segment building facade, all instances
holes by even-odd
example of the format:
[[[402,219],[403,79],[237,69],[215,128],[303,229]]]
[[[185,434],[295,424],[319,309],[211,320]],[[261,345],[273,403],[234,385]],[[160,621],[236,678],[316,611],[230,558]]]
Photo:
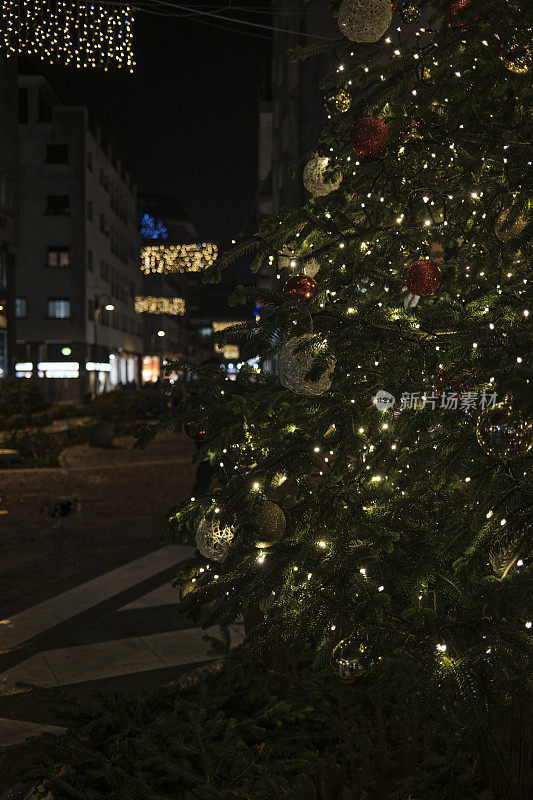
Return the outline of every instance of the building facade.
[[[189,312],[190,280],[185,272],[143,272],[141,306],[145,309],[143,313],[144,346],[145,354],[143,361],[143,382],[153,382],[164,376],[163,361],[183,359],[189,353]],[[167,248],[178,247],[196,241],[197,233],[195,226],[174,196],[167,194],[140,192],[138,196],[138,215],[142,245],[141,256],[141,267],[144,257],[144,247]]]
[[[290,61],[287,50],[309,45],[323,39],[338,37],[336,22],[330,11],[328,0],[273,0],[273,33],[270,77],[265,86],[259,109],[259,188],[258,211],[259,218],[275,213],[283,206],[298,207],[306,201],[300,170],[294,178],[288,176],[288,169],[296,165],[308,150],[315,148],[319,135],[328,118],[319,85],[326,75],[334,71],[335,64],[330,54],[322,54],[304,61]]]
[[[13,371],[15,360],[15,350],[14,287],[17,258],[18,223],[18,144],[16,59],[12,57],[8,59],[0,52],[0,284],[0,378]]]
[[[50,399],[76,401],[114,386],[140,382],[143,350],[143,326],[134,306],[135,297],[140,293],[139,244],[135,187],[100,130],[92,124],[84,107],[62,105],[42,75],[19,76],[20,219],[20,265],[16,280],[17,374],[46,377]]]

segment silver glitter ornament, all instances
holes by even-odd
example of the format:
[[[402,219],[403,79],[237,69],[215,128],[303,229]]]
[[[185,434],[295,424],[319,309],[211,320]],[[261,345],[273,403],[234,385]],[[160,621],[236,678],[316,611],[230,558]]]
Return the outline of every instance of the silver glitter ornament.
[[[303,182],[306,189],[314,196],[325,196],[336,190],[340,185],[342,181],[342,174],[338,173],[325,175],[330,160],[326,157],[322,157],[318,156],[310,160],[306,165],[303,172]]]
[[[317,378],[312,380],[306,377],[318,357],[326,355],[328,351],[327,340],[318,334],[308,333],[301,336],[293,337],[283,344],[278,353],[278,375],[281,385],[299,394],[312,395],[321,395],[331,387],[331,377],[335,367],[336,359],[333,355],[328,355],[328,369]]]

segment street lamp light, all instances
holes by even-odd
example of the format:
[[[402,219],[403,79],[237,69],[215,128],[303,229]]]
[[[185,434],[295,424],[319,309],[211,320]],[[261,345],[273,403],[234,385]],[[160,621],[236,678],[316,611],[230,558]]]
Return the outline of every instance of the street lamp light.
[[[94,342],[93,346],[94,350],[93,362],[97,363],[101,360],[98,356],[97,348],[98,346],[98,328],[101,319],[102,303],[105,303],[104,309],[109,312],[114,311],[115,307],[109,296],[105,294],[95,294],[93,303],[94,303],[93,323],[94,337]]]
[[[160,329],[157,333],[158,336],[160,337],[164,337],[166,335],[165,331],[161,330]]]

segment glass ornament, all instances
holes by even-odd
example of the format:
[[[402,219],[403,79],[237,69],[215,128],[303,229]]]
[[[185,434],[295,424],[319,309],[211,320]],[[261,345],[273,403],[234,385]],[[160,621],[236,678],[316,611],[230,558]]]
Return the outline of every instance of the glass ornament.
[[[389,132],[385,123],[380,118],[369,116],[361,118],[355,122],[350,131],[350,143],[355,152],[362,157],[370,157],[379,155],[383,153],[388,145],[389,137]]]
[[[340,6],[338,16],[338,25],[341,32],[351,41],[362,43],[372,43],[378,41],[391,25],[393,11],[390,0],[343,0]]]
[[[365,647],[361,642],[351,638],[347,638],[342,640],[333,648],[330,659],[330,667],[332,672],[342,683],[349,684],[354,683],[357,678],[365,674],[367,668],[364,657],[365,651]]]
[[[208,559],[221,562],[225,559],[231,543],[234,537],[234,528],[229,526],[222,527],[214,514],[203,518],[197,529],[195,539],[196,545],[202,556]]]
[[[293,337],[283,344],[278,353],[278,375],[280,383],[285,387],[299,394],[312,395],[321,395],[331,387],[331,377],[335,367],[336,359],[333,355],[329,354],[327,342],[322,336],[312,333],[308,333],[301,336]],[[328,368],[318,378],[310,379],[306,377],[318,357],[327,356],[328,360]]]
[[[303,172],[303,182],[306,189],[314,196],[325,196],[338,189],[342,181],[342,173],[326,174],[329,162],[327,157],[318,156],[310,160],[306,165]]]
[[[207,437],[207,418],[203,421],[190,420],[184,423],[184,431],[189,438],[199,442],[204,441]]]
[[[533,422],[524,418],[519,412],[513,409],[509,399],[505,397],[504,401],[482,412],[478,419],[476,430],[477,441],[483,450],[489,455],[497,457],[505,461],[519,458],[525,456],[533,445]]]
[[[301,302],[312,299],[318,291],[318,283],[311,277],[304,274],[300,274],[290,277],[283,287],[283,292],[290,295],[299,302]]]
[[[286,520],[283,510],[275,503],[268,500],[262,500],[253,507],[252,518],[255,525],[258,529],[259,533],[255,542],[255,547],[261,549],[265,549],[279,542],[285,533],[286,529]]]

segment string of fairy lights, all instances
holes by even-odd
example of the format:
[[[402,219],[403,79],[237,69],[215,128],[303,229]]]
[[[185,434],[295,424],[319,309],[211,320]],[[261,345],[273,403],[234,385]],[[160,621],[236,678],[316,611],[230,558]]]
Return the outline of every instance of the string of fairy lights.
[[[411,231],[420,228],[420,242],[414,249],[416,257],[428,258],[429,251],[434,258],[435,231],[454,225],[453,218],[467,215],[473,220],[472,225],[494,219],[493,234],[505,244],[529,224],[531,204],[517,215],[511,233],[502,226],[513,204],[519,200],[522,189],[521,185],[509,182],[507,170],[509,144],[504,144],[492,151],[489,166],[484,157],[480,158],[483,171],[496,171],[499,165],[504,180],[508,182],[508,196],[511,204],[495,218],[492,208],[492,201],[487,192],[474,181],[466,193],[452,189],[443,193],[443,197],[436,198],[434,192],[428,190],[420,199],[424,212],[416,224],[406,211],[397,211],[393,223],[399,234],[409,225]],[[359,240],[358,246],[363,255],[370,255],[372,248],[381,245],[379,233],[369,242],[360,233],[346,232],[333,225],[327,232],[331,238],[326,246],[317,248],[312,242],[299,248],[297,241],[300,237],[298,230],[294,234],[295,244],[283,247],[274,255],[266,249],[265,256],[279,281],[289,273],[304,273],[311,262],[320,262],[324,265],[338,263],[337,257],[330,255],[332,248],[347,250],[352,240]],[[364,472],[368,475],[367,485],[404,496],[405,492],[391,475],[379,473],[366,459],[382,445],[382,440],[376,440],[361,426],[357,431],[361,439],[361,455]],[[508,71],[520,76],[532,69],[531,52],[525,54],[513,45],[508,54],[500,55],[499,59]],[[337,154],[331,146],[331,174],[335,176],[357,175],[357,168],[361,166],[361,161],[348,154],[344,148]],[[505,281],[509,281],[516,297],[523,297],[529,280],[519,271],[511,267],[501,271],[501,280],[494,286],[498,297],[506,292]],[[393,323],[402,319],[412,330],[426,336],[416,318],[394,303],[386,312],[381,301],[377,305]],[[384,190],[377,192],[374,188],[364,196],[356,195],[352,207],[364,217],[373,203],[385,202]],[[443,169],[451,170],[459,159],[460,139],[465,136],[464,125],[460,123],[454,140],[448,143],[448,152],[442,163]],[[393,419],[389,418],[381,424],[381,430],[388,439],[387,448],[397,456],[410,450],[410,446],[403,446],[393,435]],[[286,585],[292,585],[295,579],[310,582],[314,576],[300,562],[288,566],[285,577]],[[484,268],[476,270],[473,264],[467,264],[464,275],[467,281],[488,285],[490,277]],[[508,524],[507,517],[491,508],[486,513],[486,520],[492,531],[505,529]],[[395,59],[404,55],[404,44],[401,40],[399,26],[396,37],[388,36],[383,42],[392,49],[391,58]],[[322,455],[325,471],[335,458],[335,450],[316,443],[311,449],[312,455]],[[486,319],[486,329],[496,336],[499,320],[491,320],[489,306],[480,305],[477,314],[480,320]],[[434,644],[437,655],[450,661],[449,645],[441,639]],[[411,91],[413,116],[423,111],[419,102],[419,89],[415,86]],[[425,48],[420,48],[411,54],[415,63],[420,61],[424,50],[426,63],[433,44],[429,43]],[[364,295],[375,285],[373,281],[360,281],[353,291]],[[265,488],[258,478],[250,477],[249,493],[261,493]],[[326,536],[316,539],[316,549],[326,555],[330,545]],[[430,69],[440,67],[438,58],[429,58],[430,65],[421,72],[423,79],[430,79]],[[438,367],[443,370],[446,341],[445,337],[435,345],[435,349],[443,358]],[[483,38],[482,47],[490,48],[492,44],[501,53],[500,35],[495,32],[493,43]],[[323,210],[317,204],[313,209],[314,214],[323,214],[325,220],[332,220],[334,209],[327,209]],[[531,313],[527,307],[515,311],[516,320],[527,321]],[[475,485],[469,474],[459,478],[466,492]],[[324,292],[328,305],[335,305],[337,292],[326,289]],[[465,75],[451,62],[449,67],[455,80],[463,80]],[[264,548],[255,558],[259,567],[268,559],[269,551]],[[363,505],[363,511],[370,515],[376,512],[378,500]],[[392,282],[397,276],[398,266],[388,259],[388,270]],[[419,606],[428,592],[428,586],[420,586],[416,598]],[[341,310],[350,319],[358,312],[353,303]],[[430,152],[420,169],[425,170],[430,166],[430,159],[437,159],[437,153]],[[524,362],[524,354],[519,351],[511,355],[518,367]],[[367,582],[371,580],[367,567],[360,566],[361,581]],[[409,460],[397,467],[397,475],[409,473]],[[521,557],[515,557],[511,563],[518,572],[525,564]],[[475,54],[470,68],[475,72],[479,67],[480,59]],[[521,624],[529,631],[533,625],[532,620],[522,620]],[[482,644],[488,657],[493,650],[489,642]],[[378,580],[375,591],[382,593],[387,588]],[[418,37],[431,33],[422,27],[414,34]],[[211,500],[215,515],[221,513],[213,496]],[[345,64],[339,64],[337,70],[340,78],[346,70]],[[198,574],[210,569],[208,564],[200,568],[193,582],[198,579]],[[479,343],[472,341],[472,356],[478,351]],[[406,150],[403,144],[397,149],[400,160]],[[343,92],[353,84],[351,78],[342,85]],[[489,387],[494,384],[495,378],[490,375],[485,383]],[[344,261],[339,268],[342,273],[350,267]],[[296,432],[296,425],[286,427],[286,433]],[[443,100],[444,108],[451,102],[446,96]],[[422,369],[421,378],[428,379],[428,374]],[[346,400],[353,405],[357,402],[353,397]],[[465,39],[461,42],[466,50],[469,43]],[[390,292],[386,281],[382,291]],[[337,625],[332,623],[330,630],[335,632]],[[385,75],[381,73],[378,80],[385,81]],[[320,301],[319,307],[324,309],[326,302]],[[472,249],[476,251],[476,242],[471,242]],[[363,72],[368,73],[370,68],[363,66]],[[457,291],[456,297],[460,301],[461,293]],[[509,574],[507,569],[500,581]],[[335,189],[342,183],[337,179]],[[363,370],[362,365],[357,365],[357,370]],[[236,444],[231,446],[238,449],[242,446]],[[349,108],[344,96],[342,102]]]
[[[186,309],[185,299],[177,297],[137,296],[134,302],[134,308],[135,312],[140,314],[144,313],[162,315],[184,316]]]
[[[3,0],[0,13],[0,47],[8,56],[21,55],[36,56],[52,64],[58,64],[80,68],[102,68],[107,71],[111,66],[133,71],[135,64],[133,53],[133,33],[134,11],[132,6],[103,4],[98,2],[77,2],[73,0]]]

